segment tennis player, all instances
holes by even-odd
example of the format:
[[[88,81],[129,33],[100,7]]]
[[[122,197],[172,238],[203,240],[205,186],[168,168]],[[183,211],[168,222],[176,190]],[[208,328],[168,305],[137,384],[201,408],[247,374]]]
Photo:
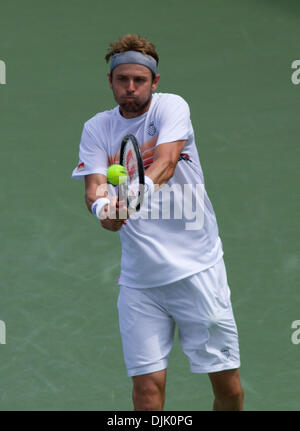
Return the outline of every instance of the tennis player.
[[[239,375],[240,359],[237,328],[233,314],[222,249],[215,213],[205,190],[203,174],[195,143],[188,103],[179,95],[156,92],[160,77],[157,71],[159,57],[153,44],[137,35],[128,34],[111,44],[105,60],[111,64],[107,78],[117,104],[116,108],[96,114],[84,124],[79,153],[79,162],[72,174],[73,178],[84,178],[86,203],[89,210],[99,218],[102,227],[114,232],[119,232],[122,246],[121,269],[119,280],[120,290],[118,301],[119,322],[127,374],[133,379],[132,397],[135,410],[163,410],[165,398],[166,375],[169,355],[172,349],[175,327],[178,327],[180,344],[190,363],[190,371],[194,373],[208,373],[214,395],[213,410],[242,410],[244,397]],[[147,208],[140,211],[148,217],[120,217],[119,209],[126,204],[108,193],[106,173],[108,166],[119,161],[121,141],[126,134],[133,134],[139,142],[145,169],[146,197]],[[191,219],[183,213],[180,217],[151,217],[151,199],[158,195],[167,187],[193,185],[193,199],[200,199],[196,192],[196,185],[201,184],[204,190],[203,201],[201,207],[204,213],[203,223],[193,225]],[[183,196],[178,193],[170,193],[171,206],[176,207]]]

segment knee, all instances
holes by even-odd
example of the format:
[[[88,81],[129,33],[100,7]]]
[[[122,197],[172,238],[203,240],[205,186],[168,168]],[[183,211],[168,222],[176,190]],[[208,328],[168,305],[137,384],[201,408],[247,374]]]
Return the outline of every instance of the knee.
[[[237,387],[229,388],[228,390],[223,393],[222,394],[223,397],[232,400],[236,400],[242,398],[244,394],[243,395],[243,390],[241,386],[239,386]]]
[[[148,383],[143,385],[137,385],[133,387],[133,401],[135,410],[163,410],[164,392],[160,387],[154,383]]]
[[[223,404],[227,404],[231,405],[242,404],[244,399],[244,393],[243,389],[240,385],[238,386],[230,387],[225,390],[221,391],[217,391],[215,394],[215,397],[217,401]]]

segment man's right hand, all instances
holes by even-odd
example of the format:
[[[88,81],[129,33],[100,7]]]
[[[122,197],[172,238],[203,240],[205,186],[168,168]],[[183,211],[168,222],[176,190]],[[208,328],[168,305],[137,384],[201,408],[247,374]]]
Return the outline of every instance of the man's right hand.
[[[121,229],[124,223],[125,224],[128,217],[127,207],[126,209],[125,201],[118,201],[118,196],[112,198],[110,204],[105,205],[100,215],[101,220],[100,221],[102,227],[108,230],[115,232]]]

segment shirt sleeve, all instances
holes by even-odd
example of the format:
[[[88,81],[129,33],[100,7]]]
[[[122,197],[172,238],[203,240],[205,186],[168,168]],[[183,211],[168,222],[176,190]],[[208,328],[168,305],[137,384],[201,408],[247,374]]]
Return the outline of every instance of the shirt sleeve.
[[[107,171],[108,161],[108,157],[106,152],[104,149],[102,144],[99,139],[90,127],[85,123],[82,134],[81,139],[79,150],[79,161],[72,173],[72,179],[83,179],[85,175],[96,173],[106,175]]]
[[[164,100],[163,100],[159,108],[159,128],[158,139],[156,145],[159,145],[163,143],[172,142],[180,140],[188,140],[192,132],[192,127],[190,117],[190,110],[188,105],[182,97],[175,95],[170,95]]]

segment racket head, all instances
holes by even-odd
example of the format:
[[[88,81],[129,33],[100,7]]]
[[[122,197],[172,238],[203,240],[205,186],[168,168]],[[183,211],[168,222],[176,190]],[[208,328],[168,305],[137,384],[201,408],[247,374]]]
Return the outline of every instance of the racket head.
[[[142,204],[143,203],[145,178],[143,161],[138,142],[134,135],[130,134],[124,137],[121,144],[120,155],[120,164],[126,168],[128,174],[128,178],[127,182],[119,186],[119,196],[123,197],[126,196],[128,209],[132,211],[139,211]],[[138,198],[136,203],[132,203],[135,201],[130,200],[127,191],[129,187],[127,186],[134,182],[137,182],[139,186],[139,193]]]

